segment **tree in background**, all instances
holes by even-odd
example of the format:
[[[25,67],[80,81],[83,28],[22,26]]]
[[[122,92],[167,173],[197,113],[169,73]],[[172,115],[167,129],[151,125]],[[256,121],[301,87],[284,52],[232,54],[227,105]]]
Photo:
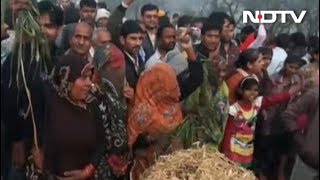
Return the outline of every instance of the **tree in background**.
[[[294,24],[294,22],[288,18],[288,22],[286,24],[282,24],[278,21],[271,25],[271,24],[265,25],[269,33],[277,34],[280,33],[289,33],[297,31],[300,31],[307,35],[319,35],[319,14],[318,10],[319,4],[319,0],[310,0],[306,1],[302,0],[258,0],[254,1],[250,0],[188,0],[188,4],[185,0],[136,0],[128,10],[127,15],[128,18],[135,18],[139,17],[140,8],[146,3],[153,3],[157,5],[162,9],[167,10],[171,16],[173,14],[169,12],[178,12],[182,14],[197,16],[207,16],[213,11],[224,11],[233,17],[237,23],[237,28],[240,29],[245,25],[242,22],[242,10],[253,10],[251,11],[259,10],[295,10],[298,14],[303,10],[307,10],[304,20],[301,24]],[[122,0],[98,0],[101,1],[105,1],[112,11]]]

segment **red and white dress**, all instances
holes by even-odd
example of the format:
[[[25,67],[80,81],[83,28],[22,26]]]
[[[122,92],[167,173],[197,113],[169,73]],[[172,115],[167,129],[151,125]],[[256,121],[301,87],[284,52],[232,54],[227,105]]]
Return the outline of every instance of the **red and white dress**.
[[[285,102],[290,100],[290,94],[286,92],[285,93],[281,93],[274,96],[264,97],[260,96],[251,104],[244,104],[239,101],[237,101],[229,107],[229,117],[226,126],[222,143],[221,150],[227,157],[235,162],[247,167],[251,165],[253,159],[254,145],[254,138],[256,122],[257,116],[260,109],[269,107],[279,103]]]

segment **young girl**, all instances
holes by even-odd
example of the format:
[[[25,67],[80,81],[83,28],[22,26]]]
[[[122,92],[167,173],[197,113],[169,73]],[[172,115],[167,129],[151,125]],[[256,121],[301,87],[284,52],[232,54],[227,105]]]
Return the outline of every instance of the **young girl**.
[[[239,58],[236,64],[237,69],[235,74],[234,74],[229,78],[226,80],[229,90],[229,103],[231,104],[235,102],[236,100],[236,91],[242,79],[248,76],[253,76],[257,77],[261,74],[264,63],[262,53],[261,53],[256,49],[248,49],[240,54]]]
[[[290,97],[298,91],[300,87],[298,86],[288,92],[280,93],[274,96],[266,97],[258,96],[259,87],[259,83],[257,79],[252,76],[248,76],[243,79],[240,84],[237,94],[239,99],[229,107],[229,117],[226,125],[223,139],[222,143],[221,150],[226,156],[235,162],[240,164],[245,167],[250,167],[253,159],[253,155],[254,147],[253,145],[255,129],[257,114],[260,109],[269,107],[279,103],[289,101]]]

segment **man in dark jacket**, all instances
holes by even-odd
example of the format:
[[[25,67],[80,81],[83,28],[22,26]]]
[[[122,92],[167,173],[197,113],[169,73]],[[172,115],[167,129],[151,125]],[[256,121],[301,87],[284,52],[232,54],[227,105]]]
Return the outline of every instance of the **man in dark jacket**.
[[[139,54],[140,47],[142,46],[143,38],[143,30],[142,30],[137,22],[132,20],[127,20],[123,25],[121,31],[120,41],[122,45],[124,54],[125,55],[126,65],[126,79],[131,88],[135,89],[138,79],[141,73],[144,69],[144,64],[140,55]]]
[[[145,54],[145,60],[147,60],[152,56],[155,51],[156,47],[156,34],[158,26],[159,20],[158,14],[159,10],[157,6],[152,4],[145,4],[141,9],[141,18],[145,28],[146,28],[146,34],[143,43],[143,47]]]
[[[282,114],[282,118],[285,123],[285,126],[288,131],[292,133],[293,141],[298,153],[295,165],[292,172],[291,180],[312,180],[319,179],[319,88],[319,69],[314,74],[314,80],[317,85],[310,89],[298,99],[298,101],[289,105],[286,111]],[[308,123],[306,129],[303,131],[299,130],[296,120],[300,115],[306,113],[308,118]]]

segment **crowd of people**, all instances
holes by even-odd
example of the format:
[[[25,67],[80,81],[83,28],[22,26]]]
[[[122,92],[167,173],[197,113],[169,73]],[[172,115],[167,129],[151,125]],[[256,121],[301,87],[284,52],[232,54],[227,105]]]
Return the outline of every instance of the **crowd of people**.
[[[235,36],[236,23],[234,19],[224,12],[214,11],[207,17],[197,17],[175,14],[171,17],[164,11],[153,4],[145,4],[140,11],[141,15],[139,19],[125,19],[126,11],[136,0],[123,0],[113,12],[108,11],[106,3],[98,3],[94,0],[81,0],[78,8],[69,0],[58,0],[57,4],[44,0],[37,3],[39,14],[37,21],[50,50],[51,61],[45,61],[48,72],[42,72],[33,59],[38,57],[32,53],[33,47],[27,35],[22,43],[17,41],[15,27],[19,13],[30,8],[29,0],[9,0],[4,20],[1,24],[1,179],[6,180],[40,179],[45,180],[92,180],[126,179],[138,180],[141,174],[149,167],[153,165],[158,157],[183,148],[190,148],[193,143],[213,144],[228,158],[237,164],[254,172],[259,180],[315,180],[319,178],[319,37],[315,36],[306,37],[302,32],[288,34],[284,33],[275,35],[267,32],[263,24],[256,26],[248,25],[241,29],[239,36]],[[192,138],[183,135],[182,127],[196,129]],[[21,87],[20,70],[25,72],[27,90]],[[18,53],[16,47],[25,42],[27,48]],[[24,54],[23,67],[19,65],[20,52]]]

